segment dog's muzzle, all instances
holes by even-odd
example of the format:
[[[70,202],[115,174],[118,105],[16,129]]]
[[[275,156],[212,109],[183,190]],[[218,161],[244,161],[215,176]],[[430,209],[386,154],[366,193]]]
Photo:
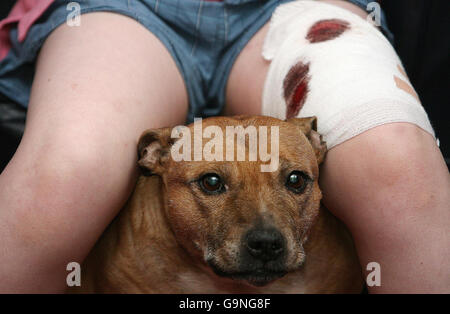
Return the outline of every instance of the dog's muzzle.
[[[286,239],[281,232],[274,228],[260,227],[255,227],[244,233],[241,239],[238,271],[228,271],[219,267],[215,261],[211,259],[207,262],[217,275],[230,278],[241,281],[244,281],[254,286],[263,286],[271,282],[284,276],[287,272],[285,262],[287,251]]]

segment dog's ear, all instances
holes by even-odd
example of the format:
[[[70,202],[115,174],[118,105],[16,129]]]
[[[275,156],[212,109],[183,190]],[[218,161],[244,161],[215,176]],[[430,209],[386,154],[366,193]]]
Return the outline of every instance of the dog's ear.
[[[161,174],[164,170],[164,164],[170,157],[170,147],[173,143],[173,139],[171,137],[171,128],[161,128],[159,129],[152,129],[144,131],[139,140],[138,145],[138,164],[141,171],[144,176],[150,176],[156,174]]]
[[[317,119],[314,115],[313,117],[299,118],[292,118],[287,120],[287,122],[297,125],[306,136],[307,137],[315,152],[318,164],[320,165],[324,159],[327,151],[326,142],[322,140],[322,136],[317,131]]]

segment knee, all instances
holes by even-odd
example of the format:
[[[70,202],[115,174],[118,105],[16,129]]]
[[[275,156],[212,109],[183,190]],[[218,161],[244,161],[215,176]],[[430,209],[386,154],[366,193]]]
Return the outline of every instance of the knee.
[[[47,203],[51,200],[64,200],[69,203],[73,202],[77,203],[90,199],[90,195],[99,191],[103,169],[99,155],[96,155],[95,151],[78,144],[77,147],[67,148],[63,150],[59,149],[40,154],[34,161],[33,171],[35,175],[29,178],[34,187],[30,192],[35,202],[43,203]]]
[[[426,209],[429,214],[433,214],[434,209],[442,208],[443,202],[449,199],[450,183],[450,177],[441,153],[434,138],[428,133],[413,124],[405,123],[392,123],[375,129],[368,137],[368,142],[364,147],[368,150],[372,149],[372,154],[367,155],[367,166],[368,179],[375,182],[374,190],[381,198],[389,197],[390,201],[398,207],[400,211],[417,210],[422,211]],[[398,206],[404,204],[409,206]]]
[[[35,243],[36,239],[49,239],[56,233],[67,236],[71,234],[74,229],[88,230],[88,226],[104,224],[117,211],[127,198],[134,182],[133,170],[135,170],[133,159],[124,161],[122,157],[114,156],[114,152],[105,148],[94,139],[76,140],[75,136],[63,142],[55,137],[52,142],[37,148],[26,143],[16,153],[6,172],[2,174],[0,185],[7,187],[0,194],[0,199],[5,200],[11,210],[8,218],[10,225],[20,237],[22,243]],[[91,217],[89,223],[84,226],[87,217]]]
[[[363,158],[359,158],[359,164],[363,173],[372,184],[384,189],[399,188],[403,185],[408,184],[409,188],[413,185],[421,189],[427,189],[427,186],[423,186],[423,182],[431,182],[437,176],[442,175],[442,157],[434,139],[430,134],[424,131],[415,125],[408,123],[392,123],[377,127],[359,136],[356,149]]]
[[[450,177],[445,163],[433,137],[415,125],[407,123],[393,123],[380,126],[363,133],[346,142],[339,145],[330,150],[323,168],[322,179],[325,201],[331,208],[336,203],[341,217],[351,219],[356,216],[363,218],[372,214],[376,217],[382,216],[391,220],[428,215],[436,216],[445,207],[441,205],[449,201]]]
[[[54,136],[39,145],[29,143],[26,138],[19,148],[11,164],[10,176],[17,184],[17,189],[24,189],[13,193],[21,194],[37,207],[54,207],[70,205],[80,206],[94,201],[98,203],[109,194],[119,194],[129,182],[135,169],[133,158],[134,149],[132,152],[124,151],[123,147],[112,147],[110,142],[98,138],[94,135],[90,138],[78,138],[76,134],[67,134]]]

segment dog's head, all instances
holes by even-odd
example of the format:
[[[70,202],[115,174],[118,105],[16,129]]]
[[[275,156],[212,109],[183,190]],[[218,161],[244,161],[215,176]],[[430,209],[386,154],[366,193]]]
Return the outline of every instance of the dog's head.
[[[300,267],[305,257],[303,246],[311,226],[319,210],[321,195],[318,184],[319,166],[326,152],[326,146],[317,132],[315,117],[294,119],[284,121],[267,117],[241,117],[211,118],[202,121],[201,130],[193,124],[177,131],[167,128],[145,131],[139,141],[139,165],[145,175],[155,174],[162,177],[164,185],[164,198],[167,219],[179,243],[193,256],[201,259],[218,275],[241,280],[256,286],[262,286]],[[227,128],[241,126],[235,130],[244,130],[244,137],[227,135]],[[262,170],[269,163],[274,164],[270,171]],[[269,160],[267,153],[280,162]],[[244,155],[239,156],[239,149],[244,149]]]

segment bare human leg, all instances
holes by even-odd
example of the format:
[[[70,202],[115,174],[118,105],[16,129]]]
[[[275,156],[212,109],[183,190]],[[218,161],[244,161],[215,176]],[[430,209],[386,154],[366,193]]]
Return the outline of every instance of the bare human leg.
[[[323,191],[325,205],[348,226],[355,240],[363,271],[369,262],[378,262],[381,266],[381,287],[369,287],[370,293],[409,292],[450,292],[450,269],[448,261],[450,257],[450,176],[441,154],[432,136],[414,125],[406,123],[393,123],[376,127],[332,148],[327,155],[321,174],[321,187]],[[261,55],[263,42],[268,29],[267,24],[251,40],[239,56],[232,69],[227,88],[227,114],[261,114],[262,94],[264,82],[270,63],[264,60]],[[327,2],[350,10],[364,18],[366,14],[363,10],[347,2],[336,0],[328,0]]]
[[[0,292],[56,292],[65,290],[66,264],[73,261],[81,263],[101,233],[124,203],[132,189],[137,175],[136,160],[136,145],[141,132],[150,127],[159,127],[184,123],[187,110],[187,96],[182,78],[168,52],[157,38],[135,20],[114,13],[91,13],[82,16],[82,27],[59,26],[47,39],[40,53],[33,85],[24,137],[16,153],[0,177],[0,278]]]

